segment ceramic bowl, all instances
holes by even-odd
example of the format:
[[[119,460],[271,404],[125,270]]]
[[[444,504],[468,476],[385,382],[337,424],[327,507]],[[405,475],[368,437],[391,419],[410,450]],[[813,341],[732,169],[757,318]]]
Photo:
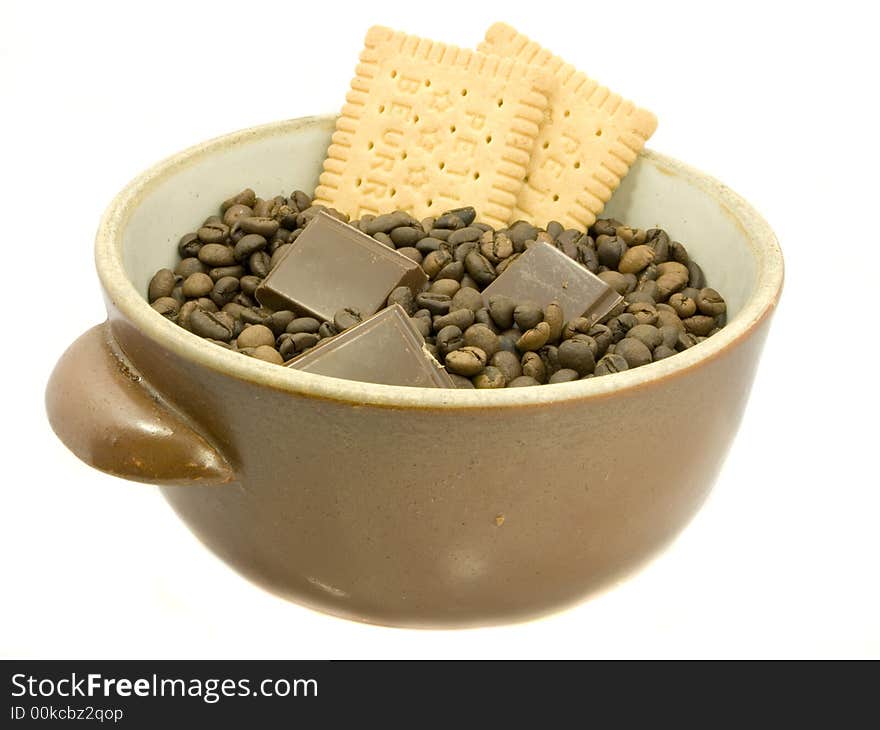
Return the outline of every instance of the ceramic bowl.
[[[155,313],[145,301],[146,284],[157,268],[174,266],[177,239],[215,211],[218,202],[248,185],[264,195],[314,188],[335,121],[331,116],[286,121],[235,133],[201,144],[160,163],[133,181],[113,200],[100,225],[94,254],[109,318],[71,344],[47,384],[47,409],[52,426],[62,441],[84,462],[115,475],[157,485],[183,521],[217,555],[252,581],[288,599],[350,619],[404,626],[461,626],[520,620],[568,606],[639,565],[678,534],[706,498],[739,424],[783,279],[782,255],[771,229],[748,203],[720,183],[668,157],[645,150],[608,206],[605,213],[641,227],[660,226],[685,244],[729,304],[729,323],[718,335],[674,357],[616,375],[550,386],[489,391],[406,388],[353,382],[304,373],[251,359],[207,343]]]

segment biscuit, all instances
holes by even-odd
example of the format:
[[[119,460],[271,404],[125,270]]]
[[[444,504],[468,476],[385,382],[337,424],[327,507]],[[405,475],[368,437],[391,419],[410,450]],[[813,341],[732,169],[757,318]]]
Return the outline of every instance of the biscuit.
[[[541,130],[531,158],[524,186],[518,198],[514,216],[539,224],[555,219],[567,227],[585,228],[593,223],[657,126],[656,116],[609,90],[504,23],[497,23],[489,28],[478,50],[516,59],[551,72],[557,82],[550,96],[549,115]]]
[[[365,46],[329,148],[315,196],[315,203],[331,206],[355,218],[400,208],[419,218],[433,216],[458,206],[475,206],[482,221],[497,226],[505,225],[512,216],[546,109],[553,80],[549,73],[509,58],[487,55],[374,26],[366,35]]]

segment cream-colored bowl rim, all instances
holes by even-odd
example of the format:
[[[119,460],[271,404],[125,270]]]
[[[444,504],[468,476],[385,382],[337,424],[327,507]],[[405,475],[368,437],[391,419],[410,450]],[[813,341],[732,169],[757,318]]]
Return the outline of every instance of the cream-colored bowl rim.
[[[98,275],[113,306],[139,328],[142,333],[187,360],[235,378],[284,391],[357,404],[414,408],[464,408],[517,406],[553,403],[591,397],[602,397],[681,376],[700,363],[712,359],[747,336],[754,327],[772,311],[780,294],[783,278],[783,259],[775,235],[767,223],[745,200],[718,181],[678,161],[647,149],[641,155],[699,188],[726,208],[745,230],[756,261],[756,287],[740,312],[718,333],[702,343],[671,358],[620,373],[586,380],[538,387],[492,390],[461,390],[392,386],[357,382],[304,373],[243,356],[210,344],[154,312],[125,274],[122,255],[122,233],[133,211],[153,188],[178,171],[227,147],[312,127],[331,129],[335,118],[329,115],[288,120],[243,130],[198,144],[153,166],[129,183],[113,200],[103,216],[96,238],[95,256]]]

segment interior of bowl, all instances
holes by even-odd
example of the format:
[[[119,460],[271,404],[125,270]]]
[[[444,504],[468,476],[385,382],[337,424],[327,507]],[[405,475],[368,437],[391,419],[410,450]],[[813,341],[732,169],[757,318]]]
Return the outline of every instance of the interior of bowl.
[[[680,240],[704,270],[709,284],[724,296],[728,304],[728,326],[702,344],[672,358],[617,375],[539,388],[474,393],[468,390],[429,394],[427,390],[360,384],[301,373],[240,356],[199,340],[200,339],[164,319],[147,305],[145,296],[150,277],[161,267],[173,268],[177,260],[176,244],[183,234],[196,229],[207,216],[217,214],[219,202],[247,186],[266,198],[300,189],[311,193],[315,186],[334,125],[333,116],[291,120],[233,134],[198,146],[157,165],[132,183],[113,202],[102,223],[95,248],[99,274],[116,305],[162,339],[167,338],[210,366],[234,368],[238,372],[258,379],[270,378],[281,388],[331,390],[336,396],[437,399],[447,404],[452,397],[463,401],[475,398],[486,404],[485,396],[522,403],[537,397],[537,392],[560,391],[560,386],[600,392],[610,387],[621,387],[689,365],[729,342],[771,307],[781,281],[781,260],[774,237],[766,223],[741,199],[723,185],[673,160],[646,150],[635,164],[606,208],[604,215],[615,217],[629,225],[664,228],[673,239]],[[553,395],[544,392],[540,400]]]

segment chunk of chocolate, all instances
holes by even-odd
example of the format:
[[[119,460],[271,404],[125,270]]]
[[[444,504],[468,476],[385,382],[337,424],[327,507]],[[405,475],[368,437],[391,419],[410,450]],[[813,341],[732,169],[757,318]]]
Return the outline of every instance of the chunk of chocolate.
[[[395,304],[340,334],[323,341],[317,346],[285,364],[290,368],[333,377],[381,384],[426,387],[454,388],[455,384],[447,372],[427,350],[423,338],[401,306]]]
[[[288,251],[256,289],[256,298],[263,305],[277,311],[292,310],[303,316],[311,316],[323,321],[331,320],[335,312],[344,307],[355,309],[366,317],[383,308],[388,296],[396,287],[407,286],[416,296],[428,278],[417,263],[351,226],[320,211],[297,238]]]
[[[595,323],[610,311],[623,297],[584,267],[546,242],[540,242],[531,246],[481,293],[488,307],[490,296],[505,295],[518,303],[532,302],[543,308],[555,300],[562,306],[565,322],[582,316]]]

